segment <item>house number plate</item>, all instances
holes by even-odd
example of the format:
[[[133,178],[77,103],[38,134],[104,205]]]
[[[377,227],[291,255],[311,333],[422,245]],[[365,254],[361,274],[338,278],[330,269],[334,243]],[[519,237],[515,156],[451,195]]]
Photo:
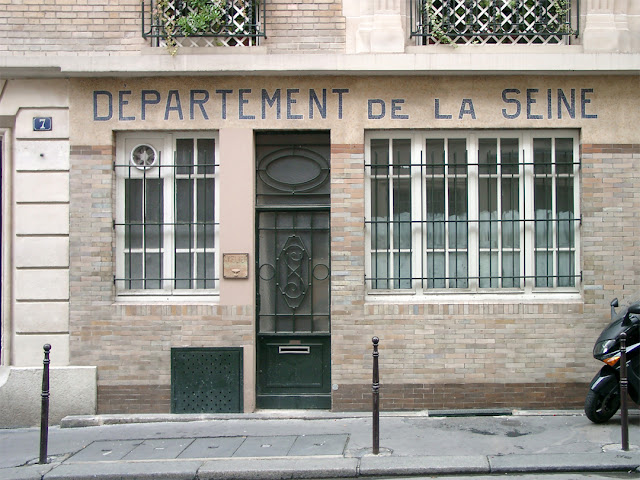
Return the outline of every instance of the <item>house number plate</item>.
[[[33,117],[33,131],[52,131],[52,117]]]

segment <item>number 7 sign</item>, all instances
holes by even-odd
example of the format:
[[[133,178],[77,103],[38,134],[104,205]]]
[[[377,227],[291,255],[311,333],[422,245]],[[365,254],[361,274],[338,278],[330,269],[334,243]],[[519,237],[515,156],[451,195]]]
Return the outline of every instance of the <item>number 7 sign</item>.
[[[52,131],[52,117],[33,117],[33,131]]]

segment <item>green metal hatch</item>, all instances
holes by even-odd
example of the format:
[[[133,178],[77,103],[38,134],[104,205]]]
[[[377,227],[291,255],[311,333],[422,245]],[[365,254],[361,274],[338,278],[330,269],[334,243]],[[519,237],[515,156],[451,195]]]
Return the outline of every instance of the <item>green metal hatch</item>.
[[[243,411],[243,348],[204,348],[193,347],[189,348],[171,348],[171,413],[238,413]]]

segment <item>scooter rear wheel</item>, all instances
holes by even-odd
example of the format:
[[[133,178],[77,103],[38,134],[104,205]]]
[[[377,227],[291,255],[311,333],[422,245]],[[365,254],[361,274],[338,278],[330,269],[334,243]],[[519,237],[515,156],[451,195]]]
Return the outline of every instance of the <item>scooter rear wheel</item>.
[[[603,423],[608,421],[616,413],[620,406],[620,394],[614,390],[606,395],[601,395],[592,390],[589,390],[585,402],[585,413],[589,420],[595,423]]]

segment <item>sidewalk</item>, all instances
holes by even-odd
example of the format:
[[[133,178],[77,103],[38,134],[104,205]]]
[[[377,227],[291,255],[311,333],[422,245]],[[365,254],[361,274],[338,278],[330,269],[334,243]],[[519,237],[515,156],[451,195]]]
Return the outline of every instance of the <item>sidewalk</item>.
[[[197,480],[231,478],[238,480],[300,478],[342,478],[375,476],[579,472],[631,472],[640,468],[640,417],[636,409],[630,413],[629,437],[631,450],[621,452],[619,416],[604,425],[594,425],[579,412],[492,412],[456,412],[382,413],[380,421],[380,455],[372,455],[371,414],[338,413],[305,411],[274,411],[237,415],[159,415],[68,417],[61,426],[50,428],[48,447],[50,463],[38,466],[39,428],[0,430],[0,479],[138,479]]]

